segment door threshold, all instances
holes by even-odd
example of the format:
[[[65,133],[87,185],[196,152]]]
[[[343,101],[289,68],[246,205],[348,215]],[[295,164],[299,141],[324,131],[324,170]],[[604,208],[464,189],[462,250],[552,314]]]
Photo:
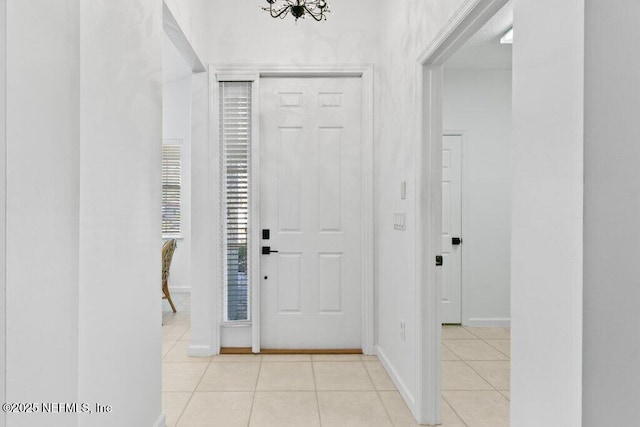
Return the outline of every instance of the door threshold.
[[[260,354],[362,354],[362,349],[261,349]],[[220,349],[220,354],[252,354],[252,347],[224,347]]]

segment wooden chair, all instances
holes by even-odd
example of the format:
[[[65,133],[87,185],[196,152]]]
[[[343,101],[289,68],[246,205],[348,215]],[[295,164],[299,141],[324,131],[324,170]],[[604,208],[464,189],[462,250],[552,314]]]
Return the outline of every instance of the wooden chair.
[[[177,311],[173,302],[171,298],[170,293],[168,287],[168,281],[171,263],[172,259],[176,246],[176,239],[170,239],[163,244],[162,251],[162,285],[163,299],[167,299],[174,313]]]

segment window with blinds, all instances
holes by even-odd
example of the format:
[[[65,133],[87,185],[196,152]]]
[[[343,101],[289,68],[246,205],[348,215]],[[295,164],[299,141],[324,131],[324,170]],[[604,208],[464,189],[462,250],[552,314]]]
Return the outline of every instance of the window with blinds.
[[[182,145],[179,143],[163,143],[162,148],[162,233],[163,237],[180,237],[181,231],[181,151]]]
[[[224,261],[225,269],[224,303],[225,321],[237,321],[250,320],[249,305],[249,287],[248,248],[250,157],[251,135],[251,82],[220,82],[220,138],[222,146],[225,227],[224,232],[225,240]]]

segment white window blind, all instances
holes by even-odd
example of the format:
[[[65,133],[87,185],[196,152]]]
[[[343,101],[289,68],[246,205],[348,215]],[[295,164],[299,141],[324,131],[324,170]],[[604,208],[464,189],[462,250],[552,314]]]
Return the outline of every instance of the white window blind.
[[[162,148],[162,233],[163,237],[179,237],[181,233],[181,151],[182,145],[173,143],[163,143]]]
[[[220,82],[220,138],[222,145],[224,199],[225,229],[225,285],[224,289],[225,321],[237,321],[250,320],[249,305],[248,231],[249,219],[249,192],[250,170],[251,124],[252,82],[235,82]]]

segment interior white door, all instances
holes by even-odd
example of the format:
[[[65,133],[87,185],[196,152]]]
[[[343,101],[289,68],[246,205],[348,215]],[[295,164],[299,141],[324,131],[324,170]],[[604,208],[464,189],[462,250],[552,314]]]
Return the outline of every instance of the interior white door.
[[[263,78],[260,82],[260,131],[261,135],[260,210],[261,228],[270,230],[269,240],[262,239],[262,246],[279,252],[261,256],[261,347],[267,349],[330,349],[361,348],[361,145],[362,91],[360,78]]]
[[[442,168],[442,253],[443,257],[442,276],[442,322],[449,324],[461,324],[461,271],[462,263],[461,250],[461,235],[462,221],[461,217],[462,201],[461,185],[462,169],[462,156],[461,149],[462,137],[458,135],[443,135]],[[457,237],[460,241],[454,241]]]

